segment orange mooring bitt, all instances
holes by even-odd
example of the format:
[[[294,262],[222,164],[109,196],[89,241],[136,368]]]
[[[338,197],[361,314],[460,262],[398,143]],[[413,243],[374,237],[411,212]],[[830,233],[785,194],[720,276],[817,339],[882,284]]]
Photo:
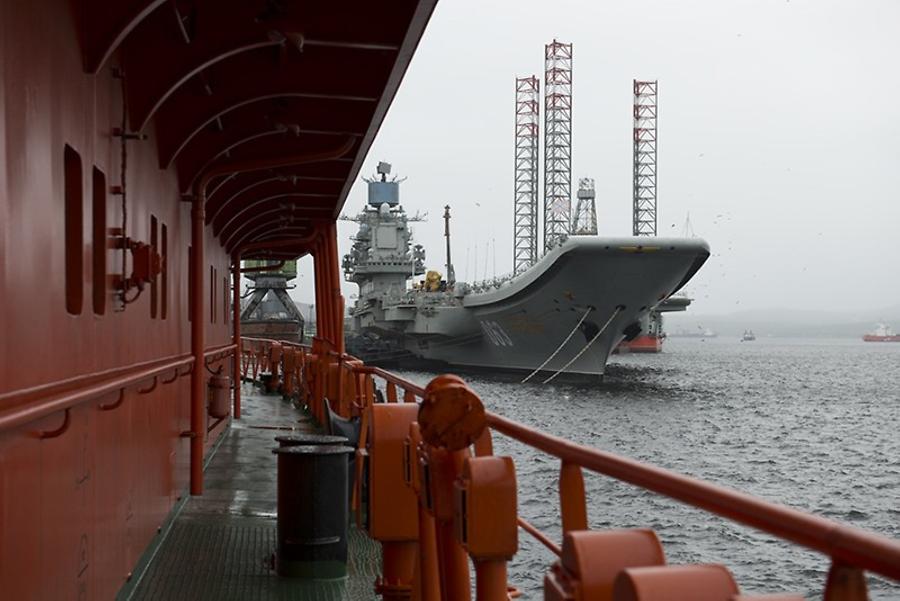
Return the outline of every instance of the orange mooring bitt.
[[[631,567],[665,565],[665,557],[660,541],[651,529],[632,529],[627,530],[592,531],[586,530],[568,532],[564,536],[561,557],[544,577],[544,598],[549,601],[563,601],[573,599],[611,599],[616,576],[624,569]]]
[[[484,407],[476,394],[457,376],[443,375],[432,380],[428,385],[418,412],[418,422],[422,438],[418,453],[420,480],[425,488],[425,507],[434,517],[439,576],[442,599],[466,601],[470,598],[470,578],[468,560],[462,542],[467,540],[469,529],[460,532],[456,522],[460,514],[466,511],[467,503],[460,501],[456,486],[457,480],[463,474],[466,463],[471,459],[468,448],[479,439],[486,427]],[[480,581],[477,590],[485,596],[478,599],[507,599],[505,561],[490,560],[483,561],[477,574]],[[515,524],[515,509],[511,518]]]
[[[716,564],[706,565],[685,565],[634,567],[623,569],[616,577],[612,592],[612,599],[619,601],[713,601],[730,600],[739,594],[738,586],[728,569],[724,566]]]
[[[553,601],[584,599],[697,600],[698,588],[685,583],[710,580],[710,590],[731,591],[733,579],[724,566],[666,567],[657,536],[650,530],[589,531],[582,469],[597,471],[719,514],[725,512],[718,503],[724,498],[734,501],[733,491],[565,441],[486,412],[479,398],[459,377],[446,375],[435,378],[425,389],[335,351],[327,339],[315,338],[312,353],[295,345],[280,349],[271,341],[249,342],[247,354],[269,364],[277,374],[279,361],[285,361],[284,375],[300,385],[298,362],[305,364],[306,383],[318,399],[330,398],[344,417],[359,412],[362,428],[357,458],[357,483],[369,465],[370,500],[367,511],[356,488],[353,504],[360,522],[383,547],[383,573],[375,588],[387,600],[447,601],[470,600],[469,554],[475,566],[477,599],[486,601],[503,600],[517,596],[507,583],[506,564],[517,548],[517,527],[522,527],[560,557],[544,578],[544,598]],[[875,571],[894,573],[877,563],[873,549],[885,549],[883,563],[893,567],[894,543],[872,534],[742,495],[737,505],[755,503],[761,514],[774,517],[764,530],[792,540],[781,531],[798,523],[813,532],[799,543],[833,557],[824,598],[857,601],[867,599],[864,569],[843,562],[853,549],[860,563]],[[515,472],[512,459],[492,456],[491,428],[560,459],[559,494],[564,540],[561,548],[517,515]],[[731,601],[799,601],[797,595],[736,596]],[[373,377],[384,379],[390,403],[374,404]],[[842,537],[831,541],[828,550],[819,549],[820,531],[838,526]],[[708,495],[700,501],[687,493],[700,486]],[[310,404],[318,419],[324,420],[324,404]],[[731,512],[725,517],[748,523]],[[413,402],[418,395],[424,399],[418,408]]]

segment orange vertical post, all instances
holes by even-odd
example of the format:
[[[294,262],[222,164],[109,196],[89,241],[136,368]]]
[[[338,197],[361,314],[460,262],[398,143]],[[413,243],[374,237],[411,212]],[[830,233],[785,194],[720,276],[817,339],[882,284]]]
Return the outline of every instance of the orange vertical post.
[[[327,228],[325,236],[328,260],[327,264],[330,275],[330,297],[332,313],[332,338],[336,352],[344,354],[343,317],[343,298],[341,294],[340,279],[340,266],[338,258],[336,222],[332,221]]]
[[[561,467],[559,481],[560,507],[563,533],[579,530],[588,530],[588,525],[585,490],[581,466],[563,461]]]
[[[234,258],[233,277],[233,341],[235,345],[233,369],[234,373],[233,419],[241,419],[241,397],[242,375],[242,349],[240,319],[241,313],[240,302],[241,294],[240,289],[241,267],[240,254],[236,254]]]
[[[419,601],[440,601],[441,597],[438,557],[434,517],[427,509],[416,459],[419,447],[422,441],[418,423],[414,422],[410,426],[406,461],[407,485],[412,487],[418,498],[417,508],[418,516],[418,554],[417,578],[414,584],[417,588],[414,593]]]
[[[323,255],[318,237],[313,244],[314,276],[314,288],[316,303],[316,338],[324,338],[323,333],[326,328],[324,324],[325,320],[326,308],[325,297],[323,293],[324,283],[322,273]]]
[[[324,340],[327,339],[328,323],[328,305],[326,291],[326,286],[324,264],[325,259],[321,241],[320,233],[316,238],[314,255],[315,271],[315,281],[317,304],[316,311],[317,337]]]
[[[509,592],[507,580],[507,561],[503,560],[475,560],[474,562],[476,577],[476,597],[477,601],[506,601],[509,597]]]
[[[329,348],[333,349],[334,338],[333,327],[333,312],[334,308],[331,296],[331,292],[333,285],[331,271],[329,265],[330,258],[329,253],[329,247],[327,243],[327,230],[321,232],[319,244],[322,261],[321,269],[323,302],[324,306],[323,325],[324,337],[329,343]]]

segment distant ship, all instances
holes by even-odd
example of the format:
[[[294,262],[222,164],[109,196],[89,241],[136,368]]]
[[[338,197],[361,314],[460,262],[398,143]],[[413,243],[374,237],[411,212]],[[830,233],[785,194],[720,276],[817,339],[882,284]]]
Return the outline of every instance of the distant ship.
[[[709,258],[709,247],[703,240],[670,238],[602,238],[595,236],[570,236],[552,247],[535,264],[519,273],[476,283],[456,282],[448,248],[447,275],[425,270],[425,249],[411,243],[407,216],[399,201],[399,181],[388,181],[389,166],[385,165],[380,178],[368,180],[368,201],[361,213],[348,219],[360,224],[351,250],[343,259],[344,278],[359,285],[359,295],[350,312],[352,322],[347,342],[348,352],[373,363],[386,356],[391,364],[404,367],[420,359],[460,368],[512,371],[552,378],[558,375],[602,375],[611,350],[623,339],[634,339],[642,333],[641,321],[659,304],[683,287]],[[408,280],[427,274],[410,289]]]
[[[744,341],[755,341],[756,337],[752,330],[747,329],[749,330],[745,330],[742,336],[741,340]]]
[[[716,332],[708,328],[703,328],[702,326],[698,326],[696,330],[677,330],[673,332],[667,333],[667,337],[680,338],[715,338],[718,336]]]
[[[863,340],[867,342],[900,342],[900,335],[894,333],[892,329],[884,323],[879,323],[873,333],[868,333],[863,336]]]

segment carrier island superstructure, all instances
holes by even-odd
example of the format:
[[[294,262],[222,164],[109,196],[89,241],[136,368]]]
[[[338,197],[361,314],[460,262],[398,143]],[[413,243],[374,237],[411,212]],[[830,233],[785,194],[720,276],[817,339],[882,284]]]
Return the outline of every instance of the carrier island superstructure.
[[[451,264],[447,265],[448,278],[425,269],[425,249],[411,243],[409,218],[399,201],[399,180],[388,181],[389,166],[380,165],[381,177],[368,180],[368,203],[353,220],[360,224],[350,252],[343,259],[344,278],[359,285],[359,296],[352,308],[351,347],[377,361],[378,355],[396,357],[396,351],[405,351],[408,359],[430,361],[460,368],[516,371],[541,377],[602,375],[610,352],[621,340],[641,334],[641,321],[655,307],[680,289],[710,256],[707,244],[699,239],[575,236],[562,237],[532,266],[515,274],[479,283],[455,282]],[[425,279],[408,284],[424,273]]]

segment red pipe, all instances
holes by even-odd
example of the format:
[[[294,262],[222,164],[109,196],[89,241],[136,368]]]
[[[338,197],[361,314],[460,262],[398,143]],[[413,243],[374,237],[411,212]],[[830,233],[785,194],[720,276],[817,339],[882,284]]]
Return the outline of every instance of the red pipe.
[[[149,377],[191,364],[193,360],[190,356],[182,356],[133,372],[108,378],[71,391],[67,391],[38,403],[31,403],[24,406],[19,406],[0,412],[0,431],[14,428],[42,418],[58,411],[64,410],[92,399],[103,396],[144,381]]]
[[[75,377],[8,392],[0,394],[0,407],[7,407],[20,405],[29,401],[43,398],[82,388],[97,382],[101,382],[105,379],[120,376],[130,370],[135,370],[155,366],[163,362],[187,358],[189,355],[176,355],[137,363],[128,366],[113,368],[94,373]]]
[[[204,232],[205,224],[205,191],[210,177],[204,176],[201,180],[199,191],[192,199],[191,222],[191,283],[191,352],[194,358],[194,367],[191,373],[190,437],[190,494],[199,496],[203,491],[203,459],[206,431],[204,404],[206,396],[204,390],[206,375],[203,353],[205,342],[205,331],[206,315],[204,310],[205,290],[204,282],[205,246]]]
[[[900,543],[883,536],[847,526],[825,518],[766,501],[744,493],[578,444],[533,429],[495,414],[487,413],[487,421],[491,428],[532,447],[571,463],[677,500],[825,554],[840,562],[861,568],[900,581]]]
[[[542,532],[525,519],[521,517],[517,518],[518,525],[557,556],[561,557],[562,552],[561,548],[552,541]]]
[[[241,274],[240,255],[236,255],[234,260],[233,275],[233,341],[235,348],[233,367],[234,397],[233,395],[233,419],[241,419],[241,402],[242,366],[241,323],[240,325],[241,309],[240,302],[241,298],[240,283]],[[283,265],[284,261],[280,263]]]

